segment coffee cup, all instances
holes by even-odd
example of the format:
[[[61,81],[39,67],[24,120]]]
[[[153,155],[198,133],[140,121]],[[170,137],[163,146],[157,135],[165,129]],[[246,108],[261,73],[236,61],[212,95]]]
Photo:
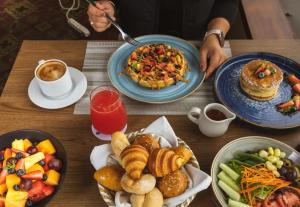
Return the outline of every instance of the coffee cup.
[[[56,59],[51,59],[47,60],[39,60],[38,65],[35,70],[35,77],[42,92],[45,96],[56,99],[59,98],[63,97],[69,93],[71,91],[72,87],[72,81],[69,70],[67,66],[63,61]]]
[[[200,131],[205,135],[209,137],[219,137],[225,134],[230,124],[236,117],[236,115],[225,107],[224,105],[217,103],[213,103],[206,105],[204,109],[202,111],[199,107],[194,107],[190,110],[188,114],[188,118],[194,123],[198,125]]]

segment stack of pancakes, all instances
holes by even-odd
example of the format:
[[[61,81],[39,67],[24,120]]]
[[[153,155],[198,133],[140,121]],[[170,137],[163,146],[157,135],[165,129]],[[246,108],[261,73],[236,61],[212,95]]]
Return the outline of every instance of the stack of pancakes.
[[[244,65],[242,70],[240,78],[240,83],[241,87],[247,95],[248,94],[252,98],[256,100],[263,101],[271,100],[277,93],[279,86],[283,79],[283,73],[281,69],[276,65],[270,61],[262,60],[254,60]],[[262,75],[265,77],[260,77],[258,71],[260,68],[271,69],[273,72],[267,75]],[[263,69],[260,73],[264,73]]]

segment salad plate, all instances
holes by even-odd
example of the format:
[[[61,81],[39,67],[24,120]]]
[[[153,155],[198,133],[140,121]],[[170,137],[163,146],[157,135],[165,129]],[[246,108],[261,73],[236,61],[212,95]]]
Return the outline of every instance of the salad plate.
[[[293,92],[292,88],[287,80],[283,80],[280,85],[276,96],[272,99],[268,101],[259,101],[252,99],[245,93],[243,91],[240,86],[240,77],[243,66],[253,60],[261,59],[269,61],[277,65],[285,73],[290,74],[294,74],[298,77],[300,77],[300,65],[294,61],[286,57],[270,53],[259,52],[255,53],[249,53],[233,57],[229,59],[221,65],[216,73],[214,85],[215,91],[218,98],[222,103],[232,111],[241,119],[249,123],[262,127],[279,129],[292,128],[300,126],[300,113],[296,113],[291,115],[285,115],[276,110],[276,105],[290,100]]]
[[[143,102],[159,104],[164,103],[172,102],[178,100],[187,96],[192,93],[199,88],[203,81],[204,81],[205,75],[200,69],[199,64],[199,57],[198,51],[193,45],[182,39],[170,36],[162,35],[148,35],[135,38],[143,44],[148,44],[163,43],[171,46],[180,50],[187,61],[189,69],[186,73],[185,77],[188,81],[187,83],[179,82],[166,88],[162,88],[158,90],[146,88],[140,85],[135,82],[127,75],[125,75],[124,70],[127,64],[127,60],[130,54],[137,48],[127,43],[125,43],[116,50],[111,56],[108,63],[108,75],[114,87],[115,87],[123,94],[133,99]]]
[[[277,199],[277,195],[281,193],[285,196],[287,196],[283,193],[295,190],[295,192],[300,192],[300,185],[299,181],[300,175],[299,171],[300,161],[300,154],[296,150],[282,142],[270,138],[257,136],[250,136],[237,139],[228,143],[218,152],[213,161],[211,169],[212,183],[212,188],[215,196],[218,202],[222,207],[235,206],[251,206],[259,206],[258,204],[263,202],[272,203],[271,198]],[[258,177],[261,175],[265,176],[263,180],[259,179],[252,179],[253,183],[248,182],[248,187],[243,185],[244,181],[249,181],[251,177],[249,171],[251,169],[253,173],[260,172],[254,176]],[[249,195],[252,195],[252,203],[248,202]],[[298,196],[298,205],[300,205],[300,193]],[[249,190],[249,186],[253,188],[253,191]],[[232,174],[228,171],[233,171],[233,176]],[[230,185],[229,192],[227,186]],[[286,200],[291,199],[288,196]],[[261,188],[258,186],[264,186]]]

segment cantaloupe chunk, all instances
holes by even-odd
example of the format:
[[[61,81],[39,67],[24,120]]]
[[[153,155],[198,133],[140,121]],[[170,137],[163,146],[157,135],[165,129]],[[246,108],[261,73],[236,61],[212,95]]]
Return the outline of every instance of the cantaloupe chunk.
[[[24,140],[22,139],[15,139],[12,143],[12,148],[15,148],[13,149],[24,151]]]
[[[4,183],[0,185],[0,195],[2,195],[7,192],[7,185]]]
[[[50,154],[54,154],[56,151],[53,145],[49,139],[45,140],[41,142],[36,146],[38,150],[38,151],[42,152],[46,154],[46,153]]]
[[[38,152],[34,154],[25,158],[25,169],[26,171],[30,168],[35,164],[40,161],[44,159],[45,157],[43,152]]]
[[[35,164],[27,170],[26,169],[26,173],[29,173],[35,171],[42,171],[40,172],[44,173],[44,169],[43,168],[40,164],[37,163]]]
[[[6,185],[8,189],[13,188],[14,185],[19,184],[20,184],[21,180],[20,177],[19,177],[15,174],[9,174],[8,176],[7,174],[6,181]]]
[[[46,172],[47,176],[47,181],[46,179],[45,184],[50,185],[58,185],[59,183],[60,177],[60,173],[57,172],[57,171],[50,169],[52,170],[50,170]]]
[[[24,139],[24,151],[26,152],[28,148],[32,146],[32,142],[28,139]]]

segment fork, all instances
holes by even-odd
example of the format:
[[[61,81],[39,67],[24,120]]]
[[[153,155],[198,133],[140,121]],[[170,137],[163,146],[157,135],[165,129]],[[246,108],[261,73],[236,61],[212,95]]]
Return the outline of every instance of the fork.
[[[121,34],[123,40],[130,44],[135,46],[139,46],[141,43],[138,41],[132,38],[126,33],[123,31],[119,24],[114,21],[105,11],[104,14],[105,12],[105,16],[111,23],[112,24],[118,29]],[[89,3],[96,7],[97,7],[94,1],[92,0],[85,0]]]

